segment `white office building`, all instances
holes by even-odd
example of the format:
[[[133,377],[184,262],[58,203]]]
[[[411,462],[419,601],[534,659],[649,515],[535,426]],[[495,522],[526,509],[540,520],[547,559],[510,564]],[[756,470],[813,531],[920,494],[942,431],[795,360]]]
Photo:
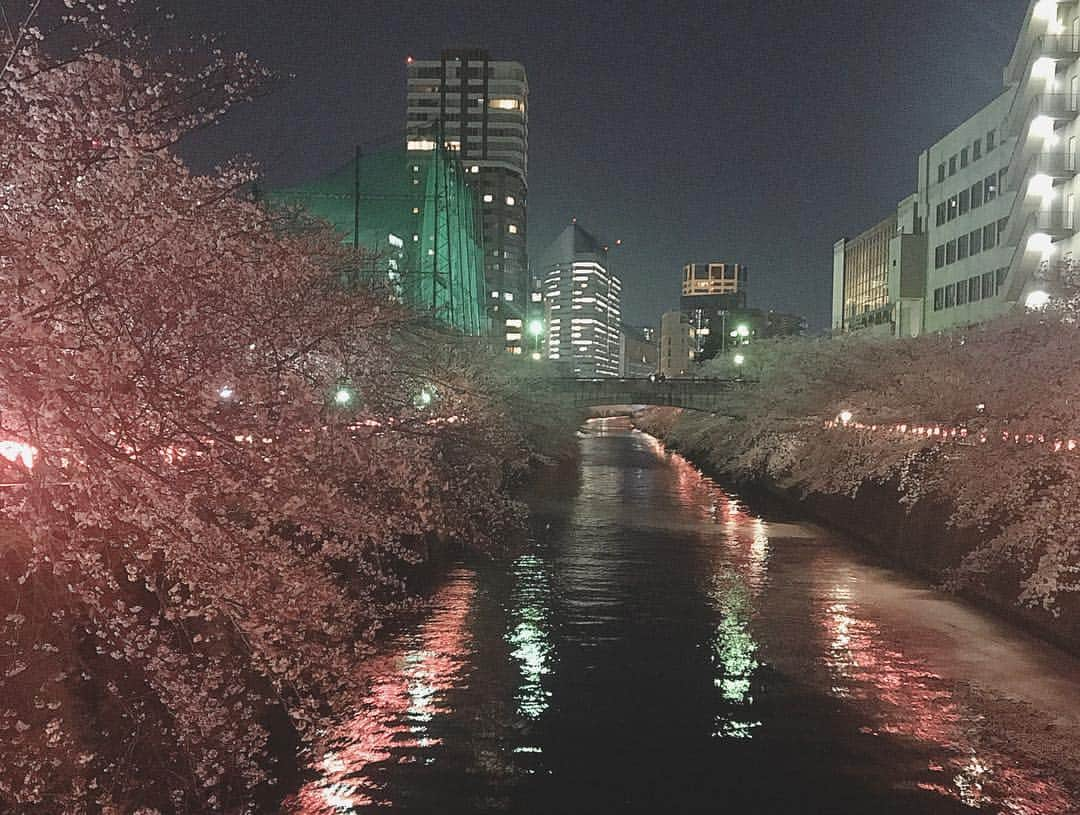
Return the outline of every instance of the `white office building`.
[[[895,321],[892,333],[905,335],[975,324],[1017,307],[1039,306],[1060,289],[1063,274],[1076,260],[1076,202],[1080,128],[1080,3],[1031,0],[1012,57],[1003,72],[1003,93],[919,155],[917,193],[900,206],[915,207],[914,233],[926,235],[924,275],[909,267],[908,280],[925,277],[920,320],[910,313],[917,299],[906,291],[907,319],[902,328]],[[834,250],[834,330],[858,330],[859,320],[853,320],[851,288],[837,290],[844,285],[842,245]],[[899,300],[899,258],[889,255],[890,297],[880,305],[888,315]]]
[[[621,280],[609,267],[607,249],[585,230],[575,223],[566,228],[547,251],[541,264],[547,328],[547,358],[560,366],[567,375],[586,378],[619,376],[621,363]]]

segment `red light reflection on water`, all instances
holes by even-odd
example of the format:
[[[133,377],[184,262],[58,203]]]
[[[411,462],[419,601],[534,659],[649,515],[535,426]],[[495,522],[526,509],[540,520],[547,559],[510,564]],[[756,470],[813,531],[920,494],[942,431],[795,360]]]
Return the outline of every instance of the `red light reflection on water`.
[[[292,815],[327,815],[351,812],[358,807],[390,806],[367,771],[374,765],[391,761],[414,761],[416,752],[439,744],[429,733],[428,723],[435,717],[452,712],[445,693],[461,685],[470,660],[472,642],[466,622],[476,593],[475,574],[459,569],[432,599],[432,608],[437,610],[393,651],[369,662],[365,667],[372,677],[368,694],[359,702],[355,716],[344,724],[334,740],[335,746],[316,767],[321,777],[304,787],[283,809]]]
[[[940,776],[939,780],[915,782],[918,788],[957,800],[973,808],[991,807],[1018,815],[1057,815],[1071,810],[1071,796],[1059,785],[1015,764],[1016,760],[980,743],[978,714],[958,700],[948,682],[925,667],[919,660],[906,656],[897,644],[888,642],[879,626],[862,614],[849,589],[837,585],[821,618],[826,637],[825,662],[833,677],[832,694],[868,710],[873,724],[862,729],[864,733],[914,739],[929,746],[939,757],[928,765],[930,772]]]

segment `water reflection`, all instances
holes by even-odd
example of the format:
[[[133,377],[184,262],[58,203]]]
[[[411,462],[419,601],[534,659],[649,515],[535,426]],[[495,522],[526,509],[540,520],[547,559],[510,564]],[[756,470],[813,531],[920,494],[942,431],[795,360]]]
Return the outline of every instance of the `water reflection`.
[[[462,568],[452,573],[446,585],[432,597],[433,613],[409,635],[402,638],[399,647],[367,666],[373,678],[368,694],[359,702],[355,717],[344,726],[337,744],[319,763],[320,778],[305,787],[285,809],[295,815],[325,815],[354,812],[363,807],[390,805],[389,791],[379,777],[386,764],[405,762],[434,762],[433,750],[440,742],[429,730],[434,718],[452,712],[447,692],[463,683],[470,664],[472,645],[467,619],[476,595],[476,574]]]
[[[549,707],[550,691],[545,688],[545,678],[550,672],[555,653],[550,633],[550,578],[547,565],[537,554],[527,554],[519,557],[513,564],[514,587],[511,598],[510,617],[512,628],[505,637],[512,649],[511,655],[518,665],[521,679],[515,695],[519,715],[528,720],[537,720]],[[518,748],[519,752],[534,752],[540,748]]]
[[[958,672],[950,658],[929,664],[920,658],[920,620],[883,613],[879,598],[898,582],[885,573],[869,581],[866,568],[811,527],[767,521],[654,439],[615,420],[591,423],[584,435],[577,491],[550,489],[532,520],[540,543],[512,560],[457,570],[432,603],[433,610],[369,669],[374,679],[334,748],[318,765],[319,776],[287,809],[295,815],[328,815],[381,806],[445,813],[699,812],[703,811],[956,814],[965,807],[1015,815],[1046,815],[1071,811],[1068,794],[1022,759],[994,748],[978,705],[950,675]]]
[[[760,665],[756,658],[759,648],[750,631],[751,598],[745,583],[734,573],[723,573],[716,576],[711,599],[721,617],[712,641],[712,657],[715,673],[714,684],[721,696],[721,711],[715,716],[713,737],[722,738],[750,738],[754,730],[763,724],[754,717],[753,678]]]
[[[1032,771],[1016,766],[1017,761],[984,743],[985,723],[982,716],[957,697],[955,686],[927,668],[921,660],[906,655],[901,644],[893,640],[855,601],[851,585],[837,585],[827,594],[821,619],[826,635],[825,661],[833,677],[832,692],[835,697],[850,701],[867,715],[871,723],[862,727],[862,733],[913,739],[929,748],[928,777],[914,782],[916,787],[972,807],[1028,815],[1055,815],[1072,811],[1071,798],[1063,788]]]

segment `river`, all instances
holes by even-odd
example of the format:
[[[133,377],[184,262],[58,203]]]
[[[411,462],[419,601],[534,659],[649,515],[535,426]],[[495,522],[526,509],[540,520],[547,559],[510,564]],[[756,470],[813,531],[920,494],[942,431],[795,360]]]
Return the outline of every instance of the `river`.
[[[1078,811],[1074,756],[1080,742],[1080,662],[861,556],[837,535],[782,512],[757,513],[624,420],[602,420],[585,426],[577,480],[554,476],[536,485],[531,501],[533,541],[511,562],[463,562],[436,588],[430,613],[396,635],[370,667],[370,690],[337,736],[337,748],[318,763],[318,776],[287,807],[295,815],[324,815],[388,808],[435,813],[680,813],[1020,813],[1044,815]]]

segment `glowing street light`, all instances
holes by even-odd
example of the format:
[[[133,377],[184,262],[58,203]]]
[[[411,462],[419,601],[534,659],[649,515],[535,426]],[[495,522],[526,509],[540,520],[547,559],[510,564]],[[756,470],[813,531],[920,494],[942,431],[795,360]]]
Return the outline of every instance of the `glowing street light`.
[[[350,389],[344,386],[340,386],[334,393],[334,402],[338,405],[343,407],[349,405],[353,399],[353,395]]]
[[[745,362],[745,357],[742,353],[734,355],[733,361],[736,366],[742,366]]]
[[[1049,294],[1042,290],[1036,290],[1029,293],[1026,299],[1025,304],[1026,308],[1030,310],[1037,310],[1045,308],[1049,303],[1051,298]]]
[[[418,409],[423,409],[429,407],[434,402],[435,395],[432,389],[428,388],[424,388],[415,396],[414,403]]]
[[[847,410],[843,410],[838,417],[842,424],[846,426],[852,421],[853,415],[851,411]]]
[[[749,327],[744,324],[740,324],[737,328],[738,337],[745,338],[749,337],[750,333]]]
[[[542,358],[542,354],[538,351],[536,351],[532,353],[531,358],[535,361],[540,361]]]
[[[528,333],[534,337],[540,337],[544,332],[544,325],[542,321],[538,319],[534,319],[528,323]]]
[[[227,400],[232,399],[235,394],[235,390],[229,386],[223,386],[218,393],[219,398],[223,400]]]

